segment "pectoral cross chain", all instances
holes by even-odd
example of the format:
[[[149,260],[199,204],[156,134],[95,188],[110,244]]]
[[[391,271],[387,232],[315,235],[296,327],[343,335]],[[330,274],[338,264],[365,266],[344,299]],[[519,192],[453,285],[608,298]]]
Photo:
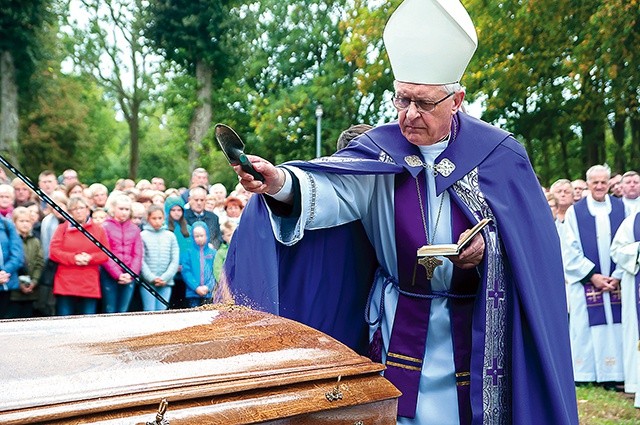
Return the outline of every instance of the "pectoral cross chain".
[[[433,275],[435,268],[444,263],[436,257],[431,256],[427,256],[418,259],[418,263],[424,267],[426,272],[426,276],[430,281],[433,277]]]

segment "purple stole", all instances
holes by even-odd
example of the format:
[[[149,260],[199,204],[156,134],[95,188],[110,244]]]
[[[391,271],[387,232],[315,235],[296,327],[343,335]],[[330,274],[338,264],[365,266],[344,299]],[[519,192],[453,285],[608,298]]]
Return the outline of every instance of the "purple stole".
[[[635,277],[635,301],[637,317],[640,324],[640,272]],[[634,224],[634,229],[633,227],[634,239],[636,241],[640,241],[640,213],[635,215]]]
[[[385,376],[403,393],[398,402],[398,415],[411,418],[415,416],[423,358],[425,353],[431,303],[431,299],[438,297],[448,297],[450,301],[451,321],[460,421],[461,425],[471,424],[470,383],[471,333],[474,298],[479,282],[479,278],[476,270],[464,270],[454,267],[450,293],[433,293],[430,283],[422,266],[417,264],[417,249],[425,244],[424,230],[415,181],[409,173],[396,174],[394,204],[398,279],[400,290],[387,356]],[[471,226],[459,207],[451,201],[452,221],[452,239],[457,240],[460,234]],[[422,199],[427,199],[424,183],[424,170],[416,176],[421,185]]]
[[[586,197],[574,205],[580,236],[580,242],[585,256],[595,265],[594,272],[601,273],[596,234],[595,217],[591,215],[588,209]],[[599,290],[590,282],[584,282],[584,289],[590,326],[594,326],[606,324],[606,320],[603,299],[603,292]],[[624,219],[625,215],[624,205],[622,201],[614,197],[610,197],[611,207],[611,211],[609,215],[611,234],[613,236]],[[621,299],[619,291],[617,292],[610,292],[610,299],[613,321],[615,323],[621,323]],[[615,268],[615,264],[611,261],[610,272],[611,274]]]

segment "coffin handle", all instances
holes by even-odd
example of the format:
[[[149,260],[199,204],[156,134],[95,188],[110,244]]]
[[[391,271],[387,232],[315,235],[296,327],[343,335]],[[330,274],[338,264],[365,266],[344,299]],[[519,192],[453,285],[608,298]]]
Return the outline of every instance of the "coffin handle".
[[[146,425],[170,425],[170,422],[166,419],[164,417],[168,407],[168,403],[166,399],[162,399],[159,406],[158,411],[156,415],[155,421],[151,422],[147,422]]]
[[[325,394],[326,399],[330,402],[332,402],[343,399],[343,394],[340,388],[340,384],[341,376],[338,376],[338,379],[336,384],[334,388],[330,391],[326,393]]]

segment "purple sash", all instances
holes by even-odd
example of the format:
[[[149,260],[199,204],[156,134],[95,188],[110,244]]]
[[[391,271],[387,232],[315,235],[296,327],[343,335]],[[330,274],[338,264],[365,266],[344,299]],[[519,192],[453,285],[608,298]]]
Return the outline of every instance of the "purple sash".
[[[635,277],[635,299],[636,311],[639,324],[640,322],[640,272]],[[634,222],[634,226],[633,230],[634,234],[634,241],[640,241],[640,212],[635,217]]]
[[[580,236],[580,242],[585,256],[595,265],[594,272],[601,273],[602,268],[599,259],[595,221],[595,217],[589,212],[587,204],[587,199],[585,198],[574,205]],[[606,320],[603,299],[603,292],[599,290],[589,281],[583,284],[584,289],[590,326],[594,326],[606,324]],[[618,198],[610,197],[611,205],[611,211],[609,215],[611,234],[613,236],[625,217],[624,204]],[[610,292],[610,301],[612,314],[614,323],[621,323],[621,299],[619,291],[614,292]],[[615,270],[615,264],[611,262],[609,275]]]
[[[398,402],[398,415],[413,418],[415,414],[419,389],[419,385],[429,323],[431,298],[424,295],[445,296],[432,293],[430,283],[422,266],[417,266],[416,252],[425,242],[424,227],[415,182],[409,173],[403,173],[396,176],[395,185],[395,214],[396,246],[400,292],[387,356],[385,376],[403,393]],[[451,305],[451,320],[460,420],[462,425],[471,423],[470,389],[471,327],[474,298],[466,297],[458,298],[452,295],[450,299]],[[452,281],[451,294],[473,295],[476,291],[479,278],[475,270],[462,270],[454,267]],[[452,239],[457,240],[460,234],[470,226],[461,210],[452,201]],[[421,186],[421,199],[427,199],[425,189]],[[424,182],[424,171],[417,176],[419,182]],[[429,210],[425,204],[425,212]]]
[[[470,370],[472,341],[472,322],[475,299],[468,297],[453,297],[449,299],[451,308],[451,322],[458,402],[460,425],[471,424],[472,418],[470,395]],[[466,270],[454,267],[451,285],[451,294],[472,295],[477,293],[480,281],[479,274],[475,268]],[[455,202],[451,202],[452,220],[452,240],[457,241],[460,234],[472,226]]]

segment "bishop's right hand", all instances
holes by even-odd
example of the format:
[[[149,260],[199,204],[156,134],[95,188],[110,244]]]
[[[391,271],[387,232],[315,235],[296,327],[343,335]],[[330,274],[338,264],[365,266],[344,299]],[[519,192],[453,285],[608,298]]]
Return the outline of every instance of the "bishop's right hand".
[[[285,171],[276,167],[268,161],[260,157],[253,155],[246,155],[256,171],[260,173],[264,178],[264,183],[257,180],[250,174],[243,171],[240,165],[233,166],[234,171],[238,174],[239,181],[246,190],[253,193],[262,194],[275,194],[282,188],[285,182]]]

